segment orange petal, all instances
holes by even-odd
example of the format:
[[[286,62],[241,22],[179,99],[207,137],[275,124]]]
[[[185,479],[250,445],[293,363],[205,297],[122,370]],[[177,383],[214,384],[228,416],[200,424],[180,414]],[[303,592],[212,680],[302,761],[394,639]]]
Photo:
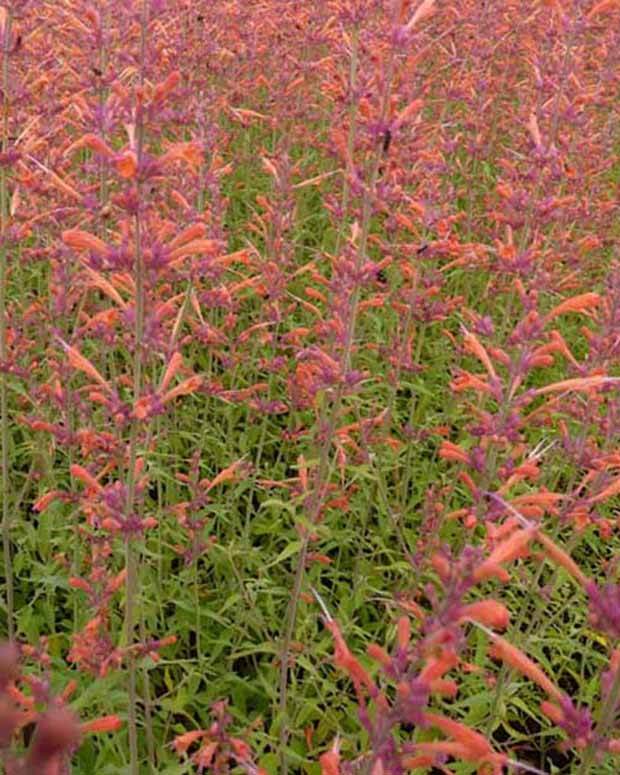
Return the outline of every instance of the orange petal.
[[[68,360],[71,366],[80,371],[86,374],[103,386],[108,389],[110,388],[109,384],[90,361],[75,348],[69,345],[63,345],[68,356]]]
[[[584,574],[578,566],[569,555],[547,536],[541,532],[538,532],[536,537],[539,542],[543,544],[549,557],[559,565],[567,570],[569,574],[573,576],[584,589],[587,585],[589,581],[588,577]]]
[[[337,751],[331,751],[324,753],[320,756],[319,760],[321,768],[321,775],[340,775],[340,757]]]
[[[474,355],[480,360],[491,377],[495,379],[497,375],[490,358],[485,348],[474,334],[468,331],[464,334],[464,344],[467,351]]]
[[[115,165],[117,170],[122,178],[127,179],[135,177],[138,167],[137,155],[132,151],[128,151],[117,158]]]
[[[74,143],[65,151],[65,155],[68,155],[74,151],[83,148],[88,148],[96,153],[109,159],[113,158],[114,153],[110,147],[106,144],[104,140],[94,134],[88,133]]]
[[[459,446],[451,442],[444,440],[441,444],[439,452],[439,457],[443,459],[448,460],[465,463],[469,463],[469,457],[466,451]]]
[[[506,629],[509,623],[510,618],[510,614],[508,610],[504,605],[493,599],[489,599],[473,603],[462,607],[461,610],[460,620],[467,619],[472,619],[481,623],[489,627],[493,627],[497,629]]]
[[[423,0],[421,4],[418,7],[409,21],[405,26],[406,32],[410,32],[418,23],[429,16],[433,11],[435,3],[435,0]]]
[[[399,618],[397,626],[397,641],[399,649],[406,650],[409,645],[411,633],[411,627],[409,618],[406,615]]]
[[[212,253],[218,250],[219,243],[215,240],[201,239],[196,239],[178,247],[171,252],[170,257],[171,260],[175,260],[191,254]]]
[[[103,489],[101,485],[94,476],[91,475],[85,468],[78,464],[72,464],[70,467],[70,472],[73,477],[83,482],[84,484],[99,493]]]
[[[456,654],[452,650],[444,649],[439,657],[430,657],[419,675],[420,680],[430,683],[440,678],[457,665],[459,660]]]
[[[206,231],[205,224],[198,223],[190,226],[178,234],[169,244],[169,248],[173,250],[194,240],[203,238]]]
[[[172,745],[177,753],[185,753],[193,743],[199,740],[207,734],[207,731],[198,729],[200,730],[189,731],[174,738]]]
[[[545,395],[549,393],[576,390],[587,390],[591,388],[599,387],[619,381],[618,378],[611,377],[603,375],[590,376],[592,377],[575,378],[564,380],[539,388],[534,391],[534,395]]]
[[[117,715],[109,715],[107,716],[101,717],[92,721],[81,724],[81,731],[84,733],[94,733],[118,731],[122,726],[123,722]]]
[[[596,307],[600,304],[601,298],[599,294],[589,292],[567,299],[552,309],[542,320],[546,323],[558,316],[570,312],[578,312],[591,309]]]
[[[448,736],[458,743],[467,753],[467,758],[475,760],[485,758],[491,754],[493,754],[493,750],[488,740],[481,734],[461,723],[435,713],[427,713],[424,713],[425,720],[433,726],[438,728]]]
[[[501,570],[501,564],[512,560],[518,557],[528,545],[535,535],[536,527],[516,531],[507,539],[498,545],[484,562],[474,571],[473,576],[474,580],[478,582],[499,575],[505,577]]]
[[[173,378],[183,364],[183,356],[178,352],[174,352],[171,357],[161,381],[159,391],[165,391]]]
[[[559,702],[563,697],[562,693],[553,683],[536,663],[528,657],[519,649],[500,636],[494,635],[492,639],[493,645],[490,653],[515,669],[533,681],[539,686],[552,698]]]
[[[201,385],[203,381],[202,377],[198,375],[194,375],[181,383],[167,392],[162,398],[163,403],[166,404],[178,396],[187,395],[195,392]]]
[[[87,232],[77,229],[63,231],[61,236],[64,243],[75,250],[80,251],[90,251],[101,256],[105,256],[108,251],[107,245],[99,238]]]

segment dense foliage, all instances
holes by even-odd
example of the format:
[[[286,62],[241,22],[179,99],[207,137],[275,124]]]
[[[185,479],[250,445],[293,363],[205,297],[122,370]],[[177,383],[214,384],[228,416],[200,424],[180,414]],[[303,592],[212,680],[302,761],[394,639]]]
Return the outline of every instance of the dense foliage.
[[[0,578],[0,761],[8,775],[228,772],[395,775],[406,773],[615,773],[620,759],[620,571],[617,503],[620,479],[620,2],[604,0],[8,0],[0,4],[1,73],[0,172],[0,426],[3,562]]]

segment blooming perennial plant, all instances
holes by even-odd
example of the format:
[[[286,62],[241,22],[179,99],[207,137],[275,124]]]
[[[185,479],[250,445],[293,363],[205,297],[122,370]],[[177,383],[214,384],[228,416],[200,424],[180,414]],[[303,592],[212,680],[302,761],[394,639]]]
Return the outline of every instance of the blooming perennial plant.
[[[614,773],[620,753],[620,594],[617,499],[620,492],[619,3],[614,0],[328,0],[312,4],[288,0],[69,0],[54,2],[0,1],[0,453],[3,551],[0,664],[0,762],[7,774],[80,772],[348,773]]]

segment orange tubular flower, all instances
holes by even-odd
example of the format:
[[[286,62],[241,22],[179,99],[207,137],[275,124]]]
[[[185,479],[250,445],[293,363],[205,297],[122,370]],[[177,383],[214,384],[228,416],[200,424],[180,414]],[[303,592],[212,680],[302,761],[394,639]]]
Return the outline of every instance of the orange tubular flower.
[[[241,458],[225,468],[216,475],[213,480],[209,481],[205,479],[200,482],[201,486],[205,486],[207,492],[219,485],[228,481],[232,481],[236,479],[239,469],[243,467],[245,460]]]
[[[81,481],[89,488],[96,492],[101,492],[103,488],[96,478],[89,473],[84,467],[78,464],[72,464],[70,467],[70,472],[73,477]]]
[[[108,247],[102,240],[88,232],[76,229],[67,230],[62,233],[62,240],[67,246],[77,251],[88,251],[104,257],[108,252]]]
[[[426,664],[419,674],[419,679],[424,682],[431,683],[439,679],[458,664],[458,658],[454,651],[447,649],[443,649],[440,657],[433,657],[429,658]]]
[[[562,567],[585,589],[589,581],[588,577],[584,574],[578,566],[567,553],[542,532],[538,532],[536,536],[537,540],[542,543],[546,550],[548,555],[554,562]]]
[[[475,335],[467,330],[464,336],[464,343],[465,349],[479,359],[492,379],[496,379],[497,375],[489,355],[484,347]]]
[[[160,390],[165,391],[173,378],[183,365],[183,356],[178,352],[174,352],[171,357],[165,371],[160,383]]]
[[[372,678],[350,651],[343,638],[338,624],[333,620],[326,622],[326,628],[331,632],[335,642],[334,661],[335,665],[346,671],[358,690],[363,685],[373,692],[377,690]]]
[[[491,647],[490,654],[499,659],[530,679],[546,692],[548,696],[558,702],[562,700],[563,694],[546,675],[539,666],[519,649],[500,636],[493,635],[493,646]]]
[[[562,392],[588,390],[592,388],[600,387],[616,382],[620,379],[603,375],[595,375],[595,376],[580,378],[573,378],[564,380],[544,386],[535,390],[533,394],[537,396],[557,392]]]
[[[618,8],[620,7],[620,0],[601,0],[601,2],[595,4],[593,8],[589,11],[586,17],[588,20],[593,19],[600,15]]]
[[[460,373],[450,384],[451,389],[455,392],[462,392],[469,389],[475,390],[477,392],[491,394],[492,390],[489,384],[484,379],[465,371],[461,371]]]
[[[589,503],[592,504],[602,502],[620,493],[620,477],[617,477],[606,487],[601,491],[589,499]]]
[[[506,629],[509,623],[510,618],[510,614],[508,610],[504,605],[492,599],[475,602],[462,607],[459,621],[474,620],[484,625],[498,629]]]
[[[117,158],[115,165],[120,176],[125,179],[129,179],[136,176],[138,168],[138,162],[135,152],[129,151]]]
[[[185,229],[176,236],[169,244],[169,248],[173,250],[195,240],[203,239],[206,232],[205,224],[197,223]]]
[[[442,441],[439,452],[439,457],[443,459],[464,463],[469,463],[469,456],[466,451],[454,443],[447,441]]]
[[[337,750],[333,750],[322,754],[319,760],[321,768],[321,775],[340,775],[340,757]]]
[[[90,133],[85,135],[74,143],[65,151],[65,155],[69,155],[73,152],[82,148],[87,148],[107,159],[113,158],[114,153],[110,147],[106,144],[104,140],[94,134]]]
[[[123,722],[117,715],[108,715],[88,722],[82,723],[80,727],[82,733],[93,733],[114,732],[119,730],[122,726]]]
[[[521,530],[517,530],[507,539],[498,545],[489,556],[473,573],[473,577],[476,582],[482,581],[492,577],[496,577],[502,581],[506,581],[510,578],[508,574],[501,566],[502,563],[509,562],[520,556],[527,547],[536,534],[536,528],[529,528]]]
[[[503,768],[508,760],[506,755],[495,752],[487,739],[482,735],[463,724],[438,714],[430,713],[424,713],[426,722],[439,729],[452,740],[416,744],[416,749],[423,753],[445,754],[483,766],[491,766],[493,775],[501,775]]]
[[[542,320],[546,323],[563,314],[570,312],[580,312],[595,308],[600,304],[601,298],[599,294],[595,293],[586,293],[567,299],[552,309]]]
[[[201,385],[203,381],[202,377],[198,375],[194,375],[181,383],[164,394],[161,401],[165,404],[179,396],[188,395],[195,392]]]
[[[183,244],[173,250],[170,254],[171,262],[189,255],[194,254],[214,253],[219,249],[219,244],[216,240],[202,239],[195,239]]]
[[[199,729],[187,732],[176,737],[171,745],[175,750],[177,754],[185,754],[192,744],[207,735],[207,731]]]
[[[110,386],[93,364],[75,348],[62,341],[60,341],[68,357],[69,364],[78,371],[81,371],[109,390]]]

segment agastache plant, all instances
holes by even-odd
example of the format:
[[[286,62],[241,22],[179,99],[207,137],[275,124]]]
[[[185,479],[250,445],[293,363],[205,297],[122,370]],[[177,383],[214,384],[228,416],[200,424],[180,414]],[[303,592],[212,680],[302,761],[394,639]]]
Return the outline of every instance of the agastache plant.
[[[158,650],[174,642],[174,637],[151,642],[140,622],[140,643],[135,643],[140,567],[140,550],[137,543],[145,531],[158,525],[155,518],[143,514],[144,491],[147,481],[144,456],[137,450],[151,445],[147,421],[163,412],[176,398],[196,391],[202,381],[196,374],[173,388],[171,384],[183,362],[179,353],[169,348],[167,335],[161,327],[160,301],[156,298],[158,273],[172,271],[186,256],[211,249],[212,242],[200,239],[205,229],[197,225],[165,243],[170,231],[157,226],[145,195],[148,184],[166,164],[194,164],[198,148],[190,143],[173,146],[158,160],[145,151],[146,123],[153,120],[180,79],[175,71],[157,85],[146,81],[150,5],[145,2],[135,20],[137,27],[137,80],[132,90],[117,89],[118,110],[126,114],[125,130],[127,143],[117,154],[100,135],[88,132],[70,146],[67,155],[85,148],[92,152],[121,183],[121,189],[111,200],[125,215],[121,227],[121,243],[117,249],[85,229],[68,229],[63,232],[64,245],[82,258],[88,285],[101,291],[113,304],[114,316],[108,316],[108,324],[119,324],[122,316],[133,328],[133,338],[128,344],[134,360],[130,378],[120,377],[116,387],[79,348],[57,337],[71,367],[92,380],[88,396],[93,406],[102,407],[122,435],[114,447],[122,455],[95,476],[81,464],[71,465],[72,476],[86,486],[83,510],[99,550],[93,556],[93,572],[110,553],[114,537],[122,538],[125,548],[125,570],[105,586],[105,597],[91,597],[96,613],[83,630],[81,640],[73,642],[72,659],[89,667],[86,651],[88,642],[102,644],[100,671],[127,663],[129,675],[128,691],[130,768],[139,772],[137,659],[148,654],[156,658]],[[109,596],[122,582],[125,587],[125,646],[114,647],[107,636]],[[145,369],[154,360],[147,356],[147,347],[161,348],[168,363],[157,385],[146,389]],[[156,764],[149,713],[149,688],[145,673],[144,698],[146,735],[151,768]],[[95,596],[91,580],[77,578],[72,585]],[[113,478],[103,483],[99,480],[126,467],[126,479]],[[98,587],[102,581],[101,568],[97,575]],[[154,229],[147,239],[146,233],[149,226]],[[129,304],[122,296],[129,291]]]
[[[0,168],[0,266],[0,455],[2,510],[3,556],[7,626],[8,639],[13,640],[15,631],[14,614],[14,598],[11,535],[11,523],[9,441],[10,434],[8,398],[8,352],[7,331],[8,327],[7,312],[7,275],[9,232],[9,200],[10,196],[8,171],[9,157],[9,128],[11,89],[11,76],[10,65],[11,61],[13,10],[12,5],[2,5],[0,9],[0,35],[2,42],[2,91],[3,95],[2,116],[2,151],[3,159]]]
[[[3,549],[2,616],[9,645],[0,646],[0,767],[14,775],[84,771],[258,773],[320,771],[323,775],[615,771],[620,753],[620,602],[617,553],[619,476],[618,67],[620,63],[620,6],[616,0],[470,0],[178,1],[77,0],[7,3],[0,5],[3,116],[0,161],[0,440]]]
[[[348,208],[350,199],[354,193],[360,204],[353,210],[358,217],[351,223],[350,236],[345,242],[342,235],[347,214],[343,209],[327,288],[328,294],[313,291],[312,296],[325,303],[329,317],[320,328],[323,339],[329,343],[329,350],[322,344],[302,349],[297,356],[300,367],[298,373],[312,404],[315,396],[322,396],[317,413],[313,455],[318,462],[310,477],[301,462],[300,480],[304,497],[305,525],[299,527],[301,542],[287,614],[280,659],[279,710],[281,718],[280,739],[281,773],[287,773],[288,708],[287,697],[290,653],[313,528],[322,521],[333,468],[345,459],[342,446],[336,445],[335,455],[332,450],[343,411],[345,398],[355,392],[364,377],[362,372],[353,368],[353,359],[362,291],[390,261],[371,261],[369,254],[371,222],[379,195],[380,168],[386,151],[386,133],[391,130],[388,126],[398,47],[404,44],[412,31],[433,8],[433,2],[421,4],[404,27],[399,26],[402,7],[396,3],[389,22],[392,26],[392,39],[377,76],[379,84],[375,121],[371,136],[375,143],[358,164],[353,154],[356,142],[359,93],[357,80],[359,36],[365,15],[361,9],[350,8],[355,27],[346,37],[350,43],[350,100],[348,139],[342,151],[346,165],[344,171],[345,183],[340,208]]]

